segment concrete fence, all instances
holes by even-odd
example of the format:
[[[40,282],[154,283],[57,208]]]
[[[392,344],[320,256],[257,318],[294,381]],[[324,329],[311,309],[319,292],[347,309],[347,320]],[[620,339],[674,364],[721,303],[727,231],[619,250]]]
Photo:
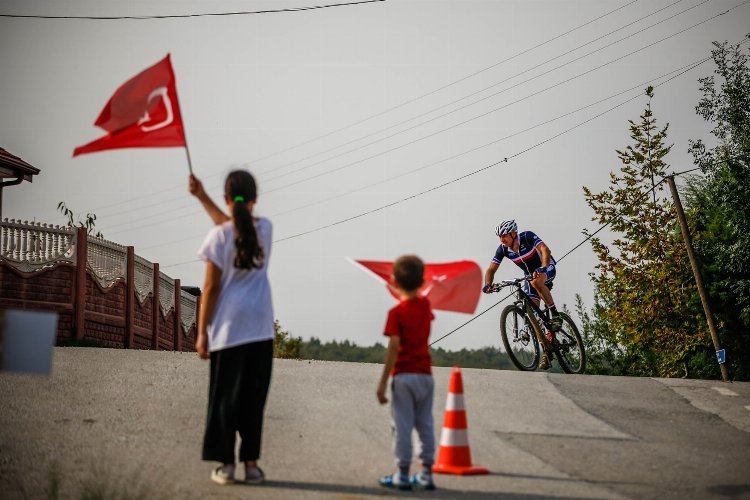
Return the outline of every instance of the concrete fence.
[[[59,313],[57,341],[94,341],[107,346],[142,349],[194,351],[199,302],[197,297],[181,289],[179,279],[173,279],[159,270],[159,265],[136,255],[132,246],[124,246],[88,235],[84,228],[71,228],[6,219],[0,221],[0,308],[49,310]]]

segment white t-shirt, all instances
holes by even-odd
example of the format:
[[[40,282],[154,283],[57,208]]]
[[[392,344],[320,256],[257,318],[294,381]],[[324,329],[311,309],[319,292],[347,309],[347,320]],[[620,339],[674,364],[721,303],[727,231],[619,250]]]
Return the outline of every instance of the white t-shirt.
[[[255,223],[259,241],[264,251],[262,267],[258,269],[239,269],[234,266],[235,251],[235,231],[234,224],[231,220],[211,229],[197,253],[203,260],[210,261],[222,270],[221,287],[213,317],[207,328],[209,351],[216,351],[235,346],[274,338],[274,317],[270,285],[267,273],[271,250],[272,236],[272,225],[268,219],[260,218]]]

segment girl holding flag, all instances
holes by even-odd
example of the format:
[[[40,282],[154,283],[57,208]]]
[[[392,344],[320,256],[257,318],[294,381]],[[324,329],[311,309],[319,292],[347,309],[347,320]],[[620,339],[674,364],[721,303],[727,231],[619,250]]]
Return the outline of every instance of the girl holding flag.
[[[272,227],[269,219],[252,217],[257,195],[256,182],[248,171],[233,171],[227,176],[225,184],[225,200],[232,217],[224,214],[207,195],[198,179],[190,176],[189,191],[199,199],[217,225],[210,230],[199,250],[199,256],[206,261],[206,273],[201,303],[196,350],[200,359],[210,359],[210,373],[208,407],[202,454],[203,460],[221,462],[219,466],[212,470],[211,479],[221,485],[235,482],[235,446],[236,432],[240,434],[239,460],[245,464],[244,483],[261,484],[265,477],[257,462],[260,452],[263,416],[272,370],[274,329],[271,293],[267,272],[272,240]]]

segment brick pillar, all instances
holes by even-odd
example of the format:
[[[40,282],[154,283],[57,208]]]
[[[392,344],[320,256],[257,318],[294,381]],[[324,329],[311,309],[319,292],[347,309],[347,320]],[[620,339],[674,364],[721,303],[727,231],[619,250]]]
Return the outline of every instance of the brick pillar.
[[[160,320],[161,315],[160,310],[160,283],[159,279],[160,275],[159,264],[154,262],[153,267],[153,280],[152,303],[153,304],[152,311],[152,335],[151,350],[158,350],[158,343]]]
[[[127,246],[126,278],[125,330],[124,348],[133,348],[133,335],[135,300],[136,300],[135,291],[135,279],[134,277],[135,271],[134,246]]]
[[[76,261],[75,284],[73,288],[73,296],[74,318],[73,324],[75,329],[75,339],[79,341],[83,340],[85,332],[85,314],[86,292],[87,260],[87,233],[85,228],[77,228],[76,245]]]
[[[175,314],[174,329],[173,351],[182,351],[182,339],[181,308],[181,293],[180,280],[175,278],[175,289],[174,310]]]

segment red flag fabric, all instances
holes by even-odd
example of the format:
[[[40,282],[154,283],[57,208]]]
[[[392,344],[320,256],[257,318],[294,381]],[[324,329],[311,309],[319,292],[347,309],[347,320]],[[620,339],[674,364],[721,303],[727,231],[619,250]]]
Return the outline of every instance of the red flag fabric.
[[[163,60],[143,71],[129,80],[116,90],[96,120],[95,125],[108,132],[105,136],[75,149],[72,156],[110,149],[146,147],[177,147],[186,146],[181,115],[177,98],[175,80],[169,53]]]
[[[482,273],[479,265],[471,261],[459,261],[457,262],[431,264],[425,262],[424,277],[425,282],[420,290],[420,294],[428,298],[433,309],[473,314],[479,301],[482,284]],[[392,262],[387,262],[355,260],[357,264],[361,265],[387,284],[392,281]],[[387,286],[389,291],[395,298],[399,298],[397,294]]]

